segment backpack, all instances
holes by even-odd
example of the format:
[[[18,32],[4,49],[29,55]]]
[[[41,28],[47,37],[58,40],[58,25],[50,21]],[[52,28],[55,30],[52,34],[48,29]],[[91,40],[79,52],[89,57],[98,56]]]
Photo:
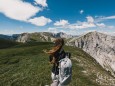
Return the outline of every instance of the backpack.
[[[71,82],[72,72],[72,63],[70,59],[71,55],[70,53],[66,52],[65,54],[65,58],[61,59],[59,62],[59,81],[60,85],[67,85]]]

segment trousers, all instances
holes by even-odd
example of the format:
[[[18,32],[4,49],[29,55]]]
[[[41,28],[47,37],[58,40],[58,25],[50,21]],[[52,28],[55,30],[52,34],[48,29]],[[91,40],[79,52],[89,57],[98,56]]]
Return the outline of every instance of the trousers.
[[[51,73],[52,82],[51,86],[68,86],[66,85],[62,85],[59,81],[59,75],[55,75],[54,73]]]

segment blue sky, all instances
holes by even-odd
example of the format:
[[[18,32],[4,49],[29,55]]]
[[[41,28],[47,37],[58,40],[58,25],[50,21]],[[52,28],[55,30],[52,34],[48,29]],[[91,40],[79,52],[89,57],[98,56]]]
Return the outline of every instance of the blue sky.
[[[14,34],[26,32],[64,32],[68,34],[72,34],[77,35],[86,33],[92,31],[97,31],[102,32],[108,34],[114,35],[115,33],[115,4],[114,6],[115,0],[0,0],[0,34]]]

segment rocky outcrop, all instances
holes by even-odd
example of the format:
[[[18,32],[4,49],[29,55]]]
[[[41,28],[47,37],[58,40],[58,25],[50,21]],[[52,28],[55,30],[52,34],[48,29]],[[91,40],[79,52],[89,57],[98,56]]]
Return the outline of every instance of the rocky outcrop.
[[[103,68],[110,72],[111,72],[112,75],[115,76],[115,37],[113,36],[111,36],[97,32],[95,31],[96,32],[91,32],[78,38],[74,41],[68,43],[68,45],[75,46],[81,48],[86,52],[92,56]]]
[[[20,35],[16,40],[18,42],[22,42],[23,43],[31,41],[29,39],[30,37],[28,33],[24,33]]]

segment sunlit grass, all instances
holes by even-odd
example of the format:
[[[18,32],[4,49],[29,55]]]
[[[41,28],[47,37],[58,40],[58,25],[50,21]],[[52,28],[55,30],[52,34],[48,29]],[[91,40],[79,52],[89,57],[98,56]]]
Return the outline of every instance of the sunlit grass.
[[[4,49],[0,50],[0,86],[41,86],[50,85],[51,83],[51,69],[52,65],[50,64],[49,63],[48,55],[42,52],[44,51],[41,50],[51,48],[52,44],[53,43],[45,43],[41,42],[39,43],[33,43],[17,45],[17,46],[8,49]],[[72,54],[73,70],[72,81],[69,86],[97,86],[99,85],[95,82],[96,76],[91,72],[89,73],[92,73],[88,75],[87,73],[86,75],[81,71],[87,70],[91,71],[91,68],[93,69],[93,67],[96,71],[100,71],[106,74],[106,72],[87,54],[80,49],[79,48],[69,47],[65,46],[64,49]],[[76,58],[81,60],[81,62],[74,60]],[[81,66],[81,64],[83,64],[82,63],[87,65]],[[88,65],[90,66],[88,69]]]

